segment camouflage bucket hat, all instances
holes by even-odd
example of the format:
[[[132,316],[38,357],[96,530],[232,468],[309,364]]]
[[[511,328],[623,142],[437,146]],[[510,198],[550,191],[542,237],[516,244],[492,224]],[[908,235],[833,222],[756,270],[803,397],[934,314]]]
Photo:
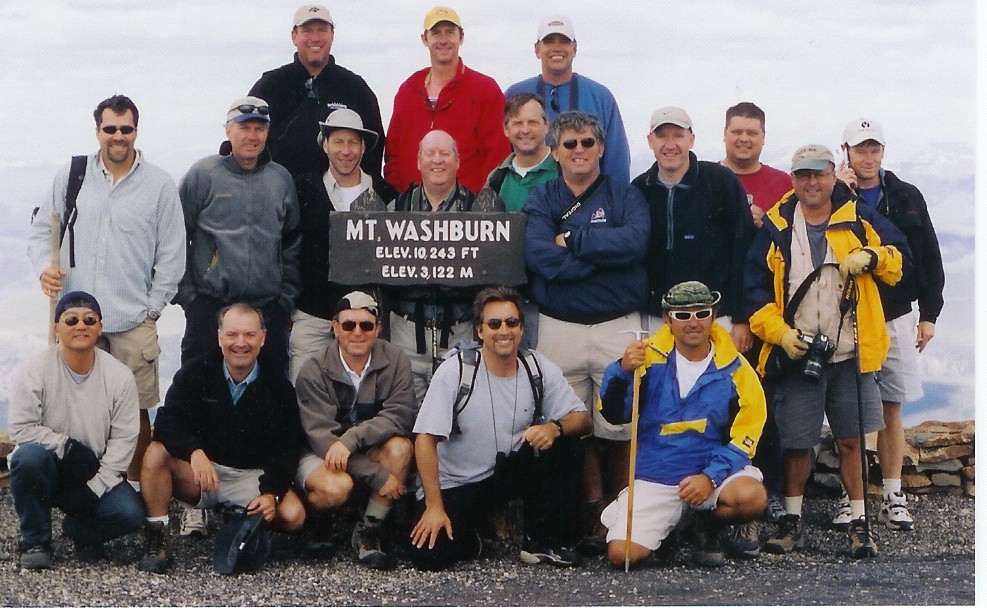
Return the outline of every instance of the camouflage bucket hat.
[[[687,281],[674,286],[662,297],[662,306],[664,310],[702,306],[714,306],[718,304],[722,295],[716,291],[712,291],[704,284],[698,281]]]

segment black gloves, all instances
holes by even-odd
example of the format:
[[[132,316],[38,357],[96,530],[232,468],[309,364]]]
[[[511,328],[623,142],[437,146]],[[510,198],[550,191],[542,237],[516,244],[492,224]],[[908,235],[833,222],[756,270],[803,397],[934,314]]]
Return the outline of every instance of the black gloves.
[[[99,470],[100,462],[92,449],[77,440],[70,437],[65,444],[64,454],[58,465],[56,487],[52,500],[53,504],[69,515],[81,515],[95,510],[99,499],[86,482],[93,478]]]

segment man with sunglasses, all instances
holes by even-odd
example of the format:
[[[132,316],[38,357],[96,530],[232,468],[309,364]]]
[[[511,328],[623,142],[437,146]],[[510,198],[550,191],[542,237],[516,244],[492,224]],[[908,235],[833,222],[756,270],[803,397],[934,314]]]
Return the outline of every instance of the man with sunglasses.
[[[459,357],[448,358],[437,370],[415,423],[415,456],[421,482],[408,555],[417,569],[439,571],[457,562],[477,558],[483,546],[475,528],[484,506],[520,497],[523,502],[525,540],[519,557],[527,564],[545,563],[561,567],[578,565],[581,557],[562,543],[570,536],[567,529],[576,500],[582,457],[577,438],[591,431],[592,419],[555,364],[536,352],[523,357],[518,353],[525,323],[521,294],[509,287],[493,287],[482,290],[473,303],[473,323],[480,345],[472,389],[466,401],[460,399],[465,370]],[[537,371],[541,382],[533,381]]]
[[[352,546],[359,562],[370,569],[388,569],[394,562],[382,547],[382,526],[393,505],[404,493],[413,453],[410,437],[417,409],[410,362],[403,350],[378,337],[380,329],[379,306],[372,296],[362,291],[353,291],[340,299],[334,308],[332,326],[334,337],[320,354],[305,361],[295,382],[307,446],[298,468],[295,483],[307,492],[307,504],[311,514],[309,547],[313,549],[328,548],[330,527],[327,512],[342,506],[348,499],[356,482],[370,490],[370,497],[363,515],[352,532]]]
[[[526,236],[526,259],[531,276],[529,297],[539,308],[537,350],[556,363],[594,417],[593,436],[586,442],[587,456],[584,485],[586,519],[595,521],[607,495],[613,495],[626,485],[629,457],[629,428],[607,424],[595,407],[603,374],[608,364],[618,358],[641,325],[640,313],[646,294],[645,256],[648,242],[650,221],[647,206],[639,191],[627,183],[602,173],[600,161],[604,153],[605,134],[597,116],[579,112],[566,112],[553,121],[549,134],[553,156],[559,163],[561,175],[556,179],[534,188],[523,210],[528,216]],[[586,548],[595,553],[603,549],[601,537]],[[601,456],[609,456],[609,466],[601,465]]]
[[[811,471],[813,447],[818,444],[824,413],[832,430],[840,457],[840,475],[848,494],[853,517],[849,525],[850,553],[855,558],[875,556],[878,550],[865,517],[865,497],[862,483],[860,434],[884,428],[879,391],[874,375],[887,355],[889,342],[877,279],[891,286],[899,282],[908,248],[903,235],[888,220],[859,200],[835,175],[834,155],[822,145],[808,145],[795,150],[791,168],[793,195],[768,211],[749,252],[745,277],[745,301],[754,333],[764,341],[757,369],[773,387],[773,408],[783,451],[783,488],[786,514],[781,517],[777,533],[763,547],[765,551],[785,554],[802,545],[801,517],[803,489]],[[806,358],[815,361],[816,382],[807,376]]]
[[[28,244],[28,253],[44,294],[53,298],[60,292],[84,290],[95,295],[103,305],[102,332],[97,344],[131,369],[137,382],[141,409],[138,445],[126,477],[139,490],[141,459],[152,434],[148,410],[160,402],[158,361],[160,352],[156,322],[176,292],[185,266],[185,229],[178,193],[172,178],[162,169],[149,163],[135,145],[139,115],[135,102],[123,95],[116,95],[100,102],[93,113],[100,151],[87,157],[76,157],[86,162],[76,178],[70,164],[57,175],[48,198],[49,204],[41,207],[32,223]],[[51,211],[63,215],[59,271],[51,267]],[[74,210],[66,214],[70,178],[78,179]]]
[[[124,479],[136,447],[139,427],[138,394],[134,376],[126,366],[96,346],[103,329],[101,307],[92,295],[78,290],[63,295],[55,309],[55,330],[60,342],[23,364],[13,383],[8,416],[11,436],[17,447],[9,457],[10,487],[20,524],[20,566],[27,570],[51,568],[53,559],[51,517],[51,506],[58,506],[65,514],[61,529],[74,541],[76,556],[84,562],[103,558],[103,544],[108,540],[140,529],[145,510],[136,491]]]
[[[295,185],[288,170],[273,161],[265,145],[269,133],[270,110],[266,101],[249,95],[232,103],[226,117],[226,140],[220,147],[219,154],[202,159],[193,165],[182,180],[179,188],[188,236],[187,270],[174,301],[185,309],[186,328],[182,343],[182,365],[201,355],[218,356],[219,348],[215,339],[217,312],[226,305],[240,301],[248,302],[262,311],[268,332],[261,358],[273,373],[287,374],[287,323],[300,290],[299,252],[300,248],[299,211]]]
[[[606,152],[601,161],[601,171],[622,182],[630,181],[630,150],[620,112],[613,94],[603,85],[573,71],[573,63],[577,50],[574,27],[570,18],[562,15],[547,17],[538,25],[538,39],[534,45],[535,56],[541,61],[542,70],[540,75],[511,85],[506,92],[507,98],[522,92],[540,95],[545,100],[549,123],[553,122],[562,112],[579,111],[597,116],[606,134]]]
[[[696,280],[674,285],[662,298],[664,324],[651,338],[627,345],[622,358],[608,366],[602,392],[602,416],[617,425],[631,421],[634,371],[643,368],[640,398],[630,558],[633,565],[641,562],[657,549],[689,509],[696,511],[699,542],[693,557],[700,566],[719,567],[726,563],[718,538],[724,525],[753,522],[763,514],[767,498],[760,471],[751,464],[766,417],[765,396],[753,368],[736,349],[728,332],[714,320],[721,295]],[[603,511],[602,520],[607,529],[608,555],[613,566],[624,565],[629,491],[625,490]]]
[[[324,5],[307,4],[300,7],[294,15],[291,39],[296,49],[293,62],[264,73],[249,91],[249,95],[269,101],[271,111],[271,131],[268,146],[274,161],[284,166],[295,178],[314,171],[325,171],[325,156],[316,141],[320,124],[335,109],[349,109],[359,114],[364,125],[378,136],[381,145],[368,149],[360,165],[367,174],[376,176],[381,174],[384,143],[384,130],[377,97],[362,77],[337,64],[331,52],[335,29],[333,17]]]
[[[405,192],[420,177],[416,162],[418,145],[429,131],[438,129],[449,133],[457,144],[461,161],[460,182],[472,192],[478,192],[484,186],[487,176],[510,151],[509,143],[503,132],[501,120],[505,97],[494,79],[466,67],[458,53],[465,37],[460,18],[452,8],[435,7],[426,14],[421,39],[430,56],[431,67],[413,73],[398,89],[388,130],[384,162],[384,177],[399,192]]]

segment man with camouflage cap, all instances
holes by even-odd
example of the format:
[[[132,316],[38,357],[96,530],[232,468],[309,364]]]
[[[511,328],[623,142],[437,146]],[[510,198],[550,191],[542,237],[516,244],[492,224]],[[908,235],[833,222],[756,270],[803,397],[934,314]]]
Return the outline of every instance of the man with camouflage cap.
[[[637,565],[657,549],[689,508],[698,512],[699,545],[694,556],[698,564],[709,567],[722,566],[725,562],[718,535],[724,524],[749,522],[761,518],[767,499],[760,471],[751,464],[766,416],[765,397],[753,368],[738,352],[728,332],[714,321],[721,295],[696,280],[675,284],[662,298],[663,325],[653,337],[629,344],[621,359],[608,365],[602,387],[602,414],[610,423],[623,424],[631,421],[634,371],[644,367],[640,392],[637,459],[631,540],[626,538],[628,493],[626,489],[604,511],[600,519],[609,530],[607,537],[609,558],[616,567],[624,563],[625,543],[630,541],[630,562]]]

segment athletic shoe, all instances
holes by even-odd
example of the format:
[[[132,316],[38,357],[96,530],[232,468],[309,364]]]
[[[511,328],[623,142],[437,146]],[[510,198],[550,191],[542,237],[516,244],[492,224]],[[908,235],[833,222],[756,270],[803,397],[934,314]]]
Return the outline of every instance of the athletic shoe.
[[[171,538],[167,525],[163,522],[147,522],[144,529],[146,544],[145,556],[136,564],[139,570],[163,575],[167,570],[171,559],[170,552]]]
[[[768,523],[778,523],[782,516],[786,514],[785,509],[780,499],[776,495],[769,498],[763,520]]]
[[[853,519],[848,495],[844,492],[841,496],[837,504],[832,521],[832,525],[838,530],[843,531],[847,531]]]
[[[905,494],[899,492],[884,496],[879,517],[881,522],[894,529],[902,531],[909,531],[913,529],[914,522],[907,507]]]
[[[383,522],[373,517],[368,517],[358,522],[354,528],[351,540],[353,549],[360,564],[372,569],[384,570],[393,567],[393,559],[383,551],[381,541],[381,526]]]
[[[208,517],[205,509],[198,509],[186,506],[183,511],[179,533],[181,537],[186,537],[190,536],[200,538],[205,538],[208,534]]]
[[[729,535],[724,543],[729,554],[734,557],[751,559],[758,557],[760,553],[759,536],[759,526],[757,522],[750,522],[745,524],[738,524],[731,527]]]
[[[850,542],[850,552],[852,557],[856,559],[871,557],[876,557],[878,554],[878,549],[875,541],[873,532],[866,524],[864,517],[852,521],[849,527],[848,534]]]
[[[769,553],[780,554],[786,554],[797,548],[802,546],[801,516],[788,513],[781,518],[778,527],[778,531],[776,535],[765,542],[763,550]]]
[[[576,551],[560,546],[549,546],[526,539],[520,554],[521,561],[528,564],[535,564],[546,563],[560,567],[578,566],[581,562],[581,557]]]
[[[29,570],[49,569],[52,567],[53,553],[50,543],[43,543],[38,545],[21,547],[20,564],[21,568]]]

